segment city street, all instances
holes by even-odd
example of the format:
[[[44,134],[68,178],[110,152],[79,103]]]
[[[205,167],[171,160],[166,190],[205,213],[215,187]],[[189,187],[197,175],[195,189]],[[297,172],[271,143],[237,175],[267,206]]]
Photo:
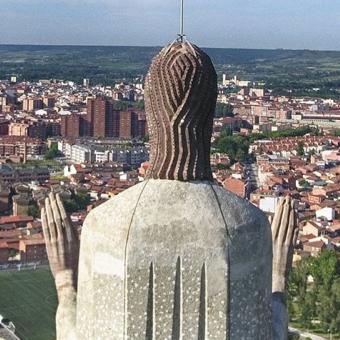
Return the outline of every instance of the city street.
[[[289,330],[295,333],[297,333],[301,336],[306,338],[310,338],[312,340],[326,340],[329,338],[325,338],[311,333],[302,331],[295,328],[289,327]]]
[[[250,185],[250,192],[252,192],[258,188],[259,187],[258,168],[257,164],[255,163],[245,163],[245,174],[248,181]]]

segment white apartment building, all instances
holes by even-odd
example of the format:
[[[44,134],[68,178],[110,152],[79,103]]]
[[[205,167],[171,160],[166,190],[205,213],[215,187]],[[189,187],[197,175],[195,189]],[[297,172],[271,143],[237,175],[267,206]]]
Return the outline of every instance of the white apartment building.
[[[89,147],[81,145],[74,145],[72,146],[71,155],[71,160],[76,163],[81,163],[92,162],[93,158],[92,155],[92,151]]]

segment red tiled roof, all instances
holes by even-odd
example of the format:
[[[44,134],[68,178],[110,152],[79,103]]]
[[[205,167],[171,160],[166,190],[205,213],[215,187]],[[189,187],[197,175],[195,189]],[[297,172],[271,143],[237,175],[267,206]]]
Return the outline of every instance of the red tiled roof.
[[[26,245],[41,245],[45,244],[45,240],[41,238],[35,238],[31,239],[21,239],[20,242]]]
[[[23,216],[6,216],[0,217],[0,224],[18,223],[23,222],[31,222],[34,220],[32,216],[27,216],[21,215]]]
[[[320,240],[320,241],[309,242],[306,244],[304,245],[307,246],[315,248],[318,248],[322,249],[325,245],[325,243],[324,242]]]

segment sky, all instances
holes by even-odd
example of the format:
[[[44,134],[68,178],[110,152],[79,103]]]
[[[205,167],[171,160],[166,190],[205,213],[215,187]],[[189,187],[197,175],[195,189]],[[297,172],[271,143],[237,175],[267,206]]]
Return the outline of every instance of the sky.
[[[88,45],[161,46],[174,40],[179,30],[179,0],[0,0],[0,44],[49,44]],[[185,31],[189,40],[203,47],[312,49],[325,50],[340,50],[340,0],[185,0]]]

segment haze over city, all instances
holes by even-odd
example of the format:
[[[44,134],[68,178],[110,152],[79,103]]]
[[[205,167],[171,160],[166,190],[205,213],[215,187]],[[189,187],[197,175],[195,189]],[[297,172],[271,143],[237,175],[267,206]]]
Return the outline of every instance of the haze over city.
[[[0,24],[1,35],[0,44],[37,44],[108,45],[159,46],[173,40],[178,30],[178,2],[170,0],[147,0],[143,1],[127,0],[123,2],[116,0],[83,0],[18,0],[8,1],[0,0],[2,17]],[[286,1],[282,0],[272,1],[267,0],[251,1],[220,0],[210,1],[196,0],[186,2],[186,32],[190,39],[201,46],[212,47],[304,49],[340,50],[340,3],[332,0],[312,0]]]

